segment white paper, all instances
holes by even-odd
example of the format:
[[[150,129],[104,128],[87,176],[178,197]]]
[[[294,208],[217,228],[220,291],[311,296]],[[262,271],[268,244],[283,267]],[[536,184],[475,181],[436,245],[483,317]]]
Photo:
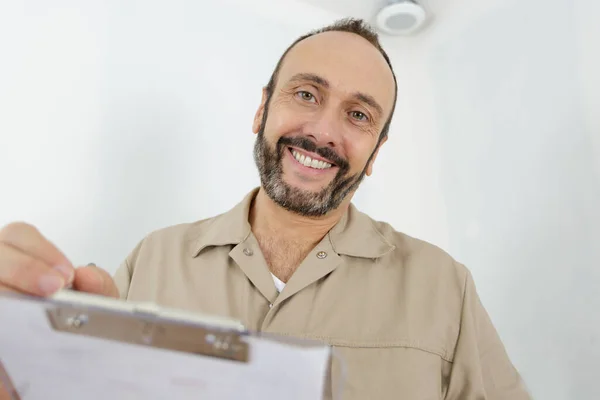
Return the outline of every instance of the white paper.
[[[95,400],[118,399],[134,400],[139,399],[214,399],[309,400],[322,398],[324,381],[331,351],[327,346],[299,347],[255,337],[247,337],[250,347],[250,362],[246,363],[183,353],[54,331],[49,324],[45,311],[48,303],[0,296],[0,358],[22,400],[77,399]]]

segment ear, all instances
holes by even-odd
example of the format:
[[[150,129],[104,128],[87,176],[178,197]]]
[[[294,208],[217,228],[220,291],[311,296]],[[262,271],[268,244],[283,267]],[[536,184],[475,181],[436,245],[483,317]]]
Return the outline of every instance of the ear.
[[[267,92],[266,88],[263,88],[262,92],[262,96],[261,103],[259,107],[256,112],[253,123],[252,129],[253,133],[257,134],[260,130],[264,114],[265,107],[267,98]]]
[[[388,137],[386,135],[381,141],[376,149],[374,154],[367,167],[366,171],[366,175],[368,176],[372,175],[373,165],[378,155],[378,153],[381,147],[387,141]]]

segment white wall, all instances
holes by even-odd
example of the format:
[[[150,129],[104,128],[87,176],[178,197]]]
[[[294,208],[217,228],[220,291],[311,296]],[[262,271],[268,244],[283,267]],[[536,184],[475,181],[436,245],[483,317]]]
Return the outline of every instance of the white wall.
[[[600,393],[596,380],[600,375],[600,216],[600,128],[599,105],[600,36],[598,3],[590,0],[487,1],[463,0],[444,5],[446,9],[434,26],[417,39],[421,52],[419,59],[406,60],[419,64],[427,76],[426,95],[434,99],[428,115],[436,123],[423,129],[421,133],[435,136],[439,154],[439,174],[447,214],[448,250],[472,270],[482,298],[509,350],[511,357],[525,378],[536,399],[599,399]]]
[[[591,0],[497,1],[456,0],[439,2],[438,16],[430,28],[414,39],[383,39],[398,73],[400,95],[394,124],[371,178],[367,179],[355,199],[360,208],[406,232],[449,250],[473,271],[480,293],[515,362],[537,399],[600,399],[594,380],[600,374],[599,255],[600,141],[599,107],[598,6]],[[34,223],[77,263],[95,262],[112,271],[147,232],[167,225],[204,218],[226,210],[259,182],[252,160],[251,123],[263,86],[283,49],[297,36],[338,16],[295,1],[116,1],[94,2],[32,0],[0,3],[0,225],[16,219]]]

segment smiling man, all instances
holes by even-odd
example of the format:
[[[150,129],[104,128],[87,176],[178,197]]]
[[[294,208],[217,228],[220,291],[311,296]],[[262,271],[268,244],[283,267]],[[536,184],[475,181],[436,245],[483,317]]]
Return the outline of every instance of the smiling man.
[[[312,34],[301,38],[286,51],[263,93],[262,101],[255,118],[253,129],[258,135],[254,153],[261,180],[261,189],[257,193],[251,213],[252,231],[257,238],[268,265],[274,275],[285,282],[289,279],[305,257],[347,211],[352,195],[366,174],[370,174],[380,145],[386,140],[396,98],[396,82],[388,57],[379,46],[376,36],[358,22],[335,25],[318,34]]]
[[[231,210],[207,220],[173,226],[148,234],[129,255],[113,278],[96,266],[74,269],[70,261],[32,226],[16,222],[0,232],[0,288],[47,296],[70,282],[76,290],[236,318],[252,330],[320,340],[334,346],[342,358],[333,360],[324,397],[349,400],[386,399],[520,400],[530,398],[478,296],[469,270],[437,247],[398,232],[388,224],[373,220],[355,208],[350,200],[364,178],[372,173],[378,152],[386,141],[398,91],[392,67],[374,32],[360,20],[344,20],[298,39],[283,55],[264,91],[252,128],[257,137],[254,153],[262,184]]]

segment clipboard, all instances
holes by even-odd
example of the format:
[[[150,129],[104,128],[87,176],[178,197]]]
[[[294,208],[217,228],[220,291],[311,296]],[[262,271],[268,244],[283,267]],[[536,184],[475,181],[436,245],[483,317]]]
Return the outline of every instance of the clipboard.
[[[0,294],[0,381],[11,400],[84,399],[88,400],[123,399],[232,399],[297,399],[322,399],[331,355],[330,347],[322,343],[285,338],[248,331],[239,321],[160,307],[153,304],[128,302],[64,289],[48,299],[4,292]]]

